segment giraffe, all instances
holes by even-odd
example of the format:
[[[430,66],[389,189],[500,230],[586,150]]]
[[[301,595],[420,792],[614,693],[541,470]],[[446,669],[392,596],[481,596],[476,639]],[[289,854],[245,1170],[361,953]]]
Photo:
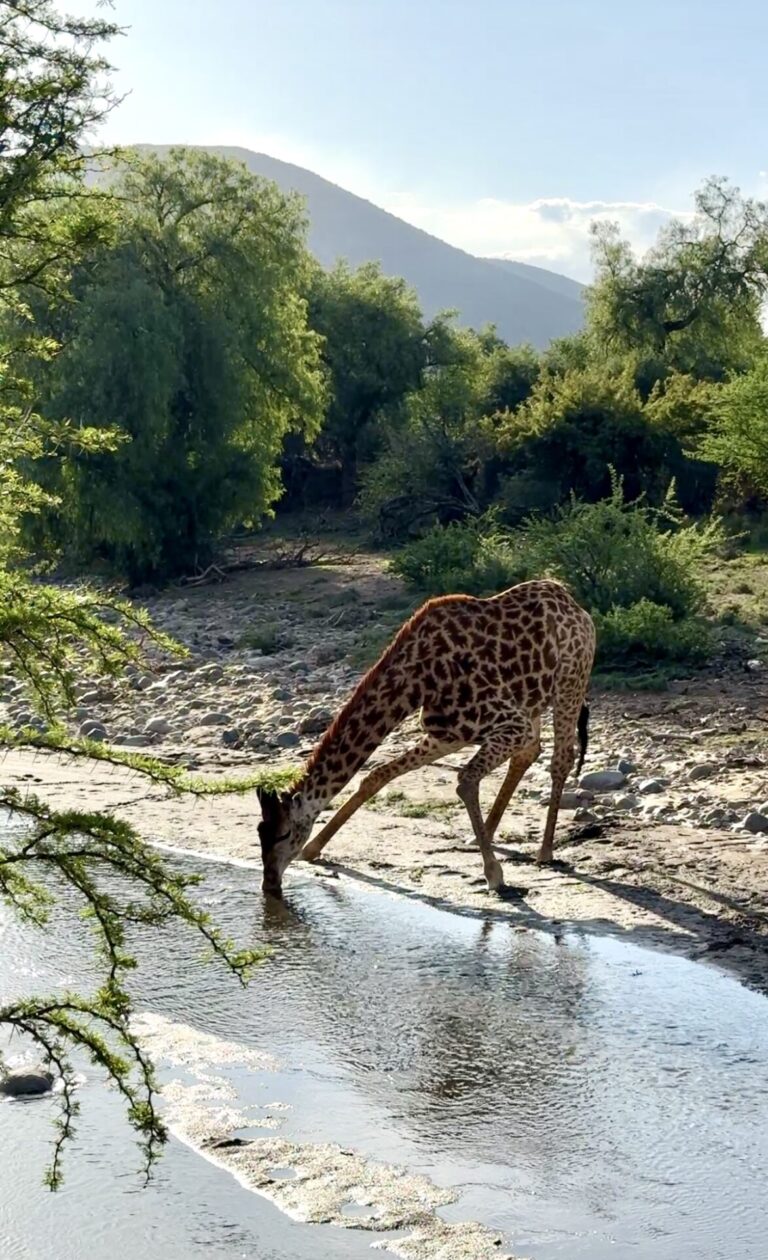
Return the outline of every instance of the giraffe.
[[[453,594],[426,602],[402,627],[375,665],[367,672],[314,749],[297,783],[284,794],[259,789],[262,818],[259,828],[264,871],[263,890],[280,897],[285,868],[297,856],[313,862],[340,826],[366,801],[396,777],[470,745],[479,747],[458,773],[457,793],[465,806],[481,856],[489,891],[506,896],[502,866],[493,853],[492,840],[515,788],[541,751],[540,733],[542,712],[553,709],[554,745],[551,763],[552,790],[538,862],[552,861],[554,834],[562,792],[573,763],[577,729],[581,746],[579,771],[586,751],[588,711],[586,696],[595,651],[595,632],[592,620],[560,583],[543,578],[520,584],[488,599]],[[316,816],[347,784],[392,730],[417,710],[421,710],[422,739],[394,759],[372,770],[357,790],[313,839],[309,839]],[[508,761],[507,775],[486,820],[478,801],[481,779]]]

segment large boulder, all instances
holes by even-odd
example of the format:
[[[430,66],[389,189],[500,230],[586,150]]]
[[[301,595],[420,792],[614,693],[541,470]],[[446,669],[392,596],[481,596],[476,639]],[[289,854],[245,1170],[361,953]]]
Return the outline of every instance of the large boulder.
[[[48,1093],[52,1089],[54,1078],[53,1074],[43,1067],[13,1069],[0,1078],[0,1094],[11,1097],[33,1096]]]

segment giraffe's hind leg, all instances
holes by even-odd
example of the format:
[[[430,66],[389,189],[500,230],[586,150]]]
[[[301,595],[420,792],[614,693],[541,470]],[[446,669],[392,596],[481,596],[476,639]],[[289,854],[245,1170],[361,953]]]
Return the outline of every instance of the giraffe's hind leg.
[[[544,835],[537,859],[539,864],[547,864],[553,861],[554,837],[561,799],[566,780],[575,760],[575,744],[578,719],[586,692],[586,681],[556,696],[553,708],[554,745],[551,766],[552,791],[546,819]]]
[[[506,776],[493,805],[486,819],[485,825],[488,836],[492,841],[511,798],[522,778],[541,752],[540,729],[540,718],[534,720],[535,740],[528,746],[512,754]]]
[[[457,793],[465,805],[481,852],[485,874],[489,890],[501,893],[504,889],[503,870],[492,849],[492,840],[482,816],[479,800],[479,787],[482,779],[522,749],[531,747],[536,737],[531,718],[521,713],[514,718],[510,719],[484,740],[479,750],[460,772]]]

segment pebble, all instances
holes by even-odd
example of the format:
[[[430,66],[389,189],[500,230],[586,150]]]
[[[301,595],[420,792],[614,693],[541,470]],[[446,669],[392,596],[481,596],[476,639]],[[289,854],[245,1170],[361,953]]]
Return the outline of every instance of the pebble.
[[[161,716],[157,716],[150,719],[145,726],[145,733],[149,735],[167,735],[171,730],[171,722],[165,717]]]
[[[592,811],[584,807],[581,807],[576,810],[574,816],[575,820],[581,823],[596,823],[598,820],[598,815]]]
[[[300,742],[299,736],[296,732],[290,731],[286,731],[277,735],[273,742],[278,747],[288,748],[297,746]]]
[[[628,811],[637,808],[639,803],[636,796],[629,794],[625,794],[615,799],[613,803],[617,809]]]
[[[279,702],[285,702],[290,701],[292,697],[292,693],[285,688],[279,687],[273,690],[270,694],[272,699]]]
[[[580,787],[587,790],[597,792],[606,792],[613,791],[625,785],[626,781],[625,774],[617,770],[591,771],[583,775],[578,783]]]
[[[222,711],[211,711],[201,716],[199,720],[199,725],[205,726],[216,725],[229,725],[231,722],[231,717],[229,713]]]
[[[302,720],[299,726],[300,733],[318,734],[323,733],[331,723],[333,719],[333,714],[327,709],[320,708],[311,710],[309,714]]]
[[[641,781],[637,786],[637,791],[641,794],[646,795],[660,793],[664,791],[665,785],[660,779],[650,778]]]
[[[0,1094],[12,1097],[39,1095],[50,1092],[54,1079],[53,1074],[42,1067],[35,1068],[21,1068],[8,1071],[0,1080]]]
[[[135,747],[140,748],[149,746],[150,742],[150,738],[146,735],[140,734],[134,734],[120,737],[113,742],[125,747]]]
[[[80,705],[87,705],[97,703],[102,699],[102,694],[97,690],[89,690],[78,696]]]
[[[717,767],[711,763],[702,762],[693,765],[688,772],[687,778],[691,781],[697,781],[713,777],[717,771]]]
[[[196,675],[210,681],[216,682],[221,681],[224,677],[224,670],[222,666],[215,662],[213,662],[200,667],[195,671]]]
[[[617,761],[616,770],[620,773],[626,776],[633,774],[637,771],[637,766],[630,760],[626,758],[621,758]]]
[[[241,737],[241,733],[239,729],[235,728],[230,728],[222,731],[222,743],[226,746],[233,746],[237,744]]]
[[[744,818],[739,825],[741,830],[747,831],[753,834],[760,834],[768,832],[768,816],[758,811],[750,811]]]
[[[79,736],[98,742],[103,742],[107,737],[107,732],[103,723],[94,719],[88,719],[82,723],[79,729]]]

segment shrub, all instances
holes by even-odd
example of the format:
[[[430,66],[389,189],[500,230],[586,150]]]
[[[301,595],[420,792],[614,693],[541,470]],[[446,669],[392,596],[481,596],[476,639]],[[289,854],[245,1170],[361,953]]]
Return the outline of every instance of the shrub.
[[[490,595],[509,587],[524,576],[524,570],[512,536],[501,531],[492,523],[492,518],[485,517],[444,527],[436,526],[421,538],[406,545],[391,561],[391,569],[410,585],[431,595],[461,592],[474,595]]]
[[[524,579],[549,576],[562,580],[595,618],[598,631],[598,665],[605,669],[683,661],[695,664],[708,657],[713,636],[698,616],[704,602],[703,574],[726,539],[721,523],[688,524],[670,496],[661,510],[639,501],[624,502],[622,481],[613,473],[610,496],[592,505],[573,499],[549,518],[529,518],[518,531],[501,531],[492,514],[467,522],[436,528],[406,547],[391,561],[393,570],[411,586],[432,595],[459,592],[477,595],[494,594]]]
[[[702,663],[710,655],[712,647],[712,633],[705,623],[695,617],[676,621],[670,608],[644,598],[628,607],[614,607],[607,614],[593,613],[598,635],[598,666],[608,670],[641,665],[655,666],[661,661],[694,664]]]
[[[704,595],[702,573],[726,539],[719,521],[701,525],[686,523],[670,495],[661,509],[653,509],[641,500],[624,502],[622,481],[613,474],[611,494],[593,505],[573,499],[549,518],[530,518],[523,528],[521,549],[529,576],[548,574],[566,582],[578,600],[590,610],[605,614],[615,607],[628,608],[642,600],[668,607],[676,620],[691,614],[702,606]]]

